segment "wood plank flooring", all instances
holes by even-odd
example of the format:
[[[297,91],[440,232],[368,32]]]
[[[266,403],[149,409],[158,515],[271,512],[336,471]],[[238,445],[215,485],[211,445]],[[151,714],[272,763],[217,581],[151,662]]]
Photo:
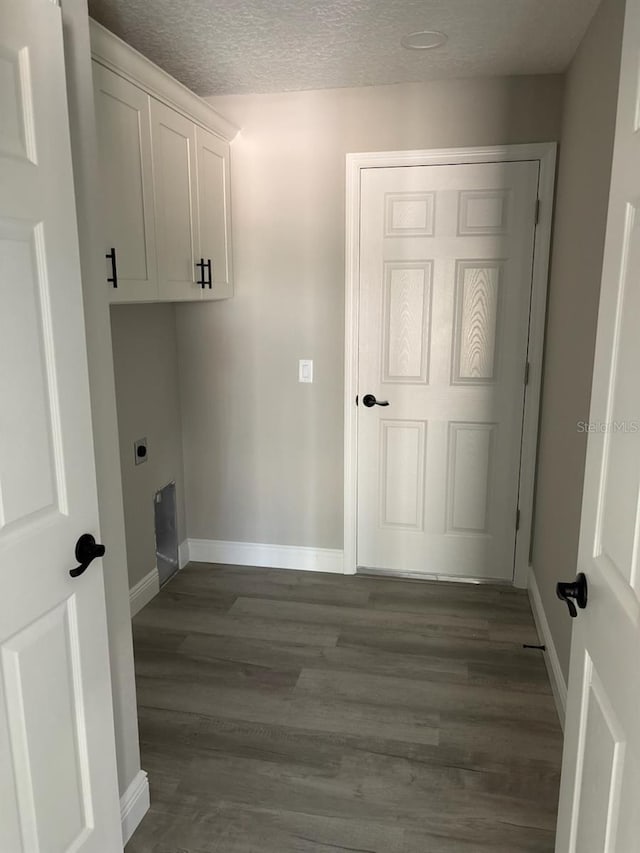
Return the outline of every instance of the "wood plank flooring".
[[[512,588],[190,564],[133,620],[142,762],[150,777],[152,807],[126,848],[127,853],[497,853],[549,853],[553,852],[562,737],[541,653],[521,648],[537,639],[526,594]]]

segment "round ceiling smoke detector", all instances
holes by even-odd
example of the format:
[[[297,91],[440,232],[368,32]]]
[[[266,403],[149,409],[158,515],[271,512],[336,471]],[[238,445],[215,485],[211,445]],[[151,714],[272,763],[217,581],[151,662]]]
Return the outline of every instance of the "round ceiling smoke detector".
[[[401,43],[404,48],[414,50],[427,50],[436,48],[445,44],[447,40],[447,36],[443,33],[438,31],[417,31],[406,35],[401,39]]]

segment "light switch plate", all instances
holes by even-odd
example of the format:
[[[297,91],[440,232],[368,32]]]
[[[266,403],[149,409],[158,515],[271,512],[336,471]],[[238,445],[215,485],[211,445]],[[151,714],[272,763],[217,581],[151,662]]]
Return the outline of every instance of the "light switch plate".
[[[313,360],[307,359],[301,359],[299,362],[299,368],[298,381],[301,383],[313,383]]]

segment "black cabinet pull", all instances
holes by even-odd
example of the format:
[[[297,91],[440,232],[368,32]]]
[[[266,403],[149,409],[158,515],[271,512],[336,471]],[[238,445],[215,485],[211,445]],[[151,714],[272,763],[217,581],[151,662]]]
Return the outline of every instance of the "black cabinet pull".
[[[207,262],[208,276],[208,288],[212,290],[212,260],[208,258]]]
[[[588,601],[588,587],[586,577],[584,573],[579,573],[574,582],[559,582],[556,587],[556,593],[558,598],[567,604],[570,616],[573,618],[577,617],[577,610],[574,601],[580,609],[585,609]]]
[[[76,568],[72,569],[69,573],[73,578],[77,577],[83,573],[94,559],[104,556],[106,550],[104,545],[98,544],[92,534],[85,533],[81,535],[76,544],[75,551],[75,557],[79,564]]]
[[[109,252],[105,255],[106,259],[111,260],[112,276],[107,278],[107,282],[112,284],[114,288],[118,288],[117,262],[116,259],[116,250],[113,246]]]
[[[205,279],[205,275],[204,270],[207,265],[203,257],[195,265],[200,268],[200,277],[197,283],[203,289],[205,288],[207,283]]]

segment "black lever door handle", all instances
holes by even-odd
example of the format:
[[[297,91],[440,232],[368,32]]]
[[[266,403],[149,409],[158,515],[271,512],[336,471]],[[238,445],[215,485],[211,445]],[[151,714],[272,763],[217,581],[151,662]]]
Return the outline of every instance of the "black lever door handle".
[[[588,586],[586,577],[584,573],[579,573],[574,582],[559,582],[556,587],[556,593],[558,598],[566,603],[568,607],[571,618],[577,617],[577,610],[574,601],[580,609],[585,609],[588,602]]]
[[[372,407],[375,405],[384,407],[389,406],[389,401],[378,401],[373,394],[366,394],[362,399],[363,405],[366,407]]]
[[[69,571],[71,577],[77,577],[83,573],[94,559],[104,556],[106,550],[104,545],[97,543],[93,535],[86,533],[81,535],[76,544],[75,551],[75,556],[80,565]]]

